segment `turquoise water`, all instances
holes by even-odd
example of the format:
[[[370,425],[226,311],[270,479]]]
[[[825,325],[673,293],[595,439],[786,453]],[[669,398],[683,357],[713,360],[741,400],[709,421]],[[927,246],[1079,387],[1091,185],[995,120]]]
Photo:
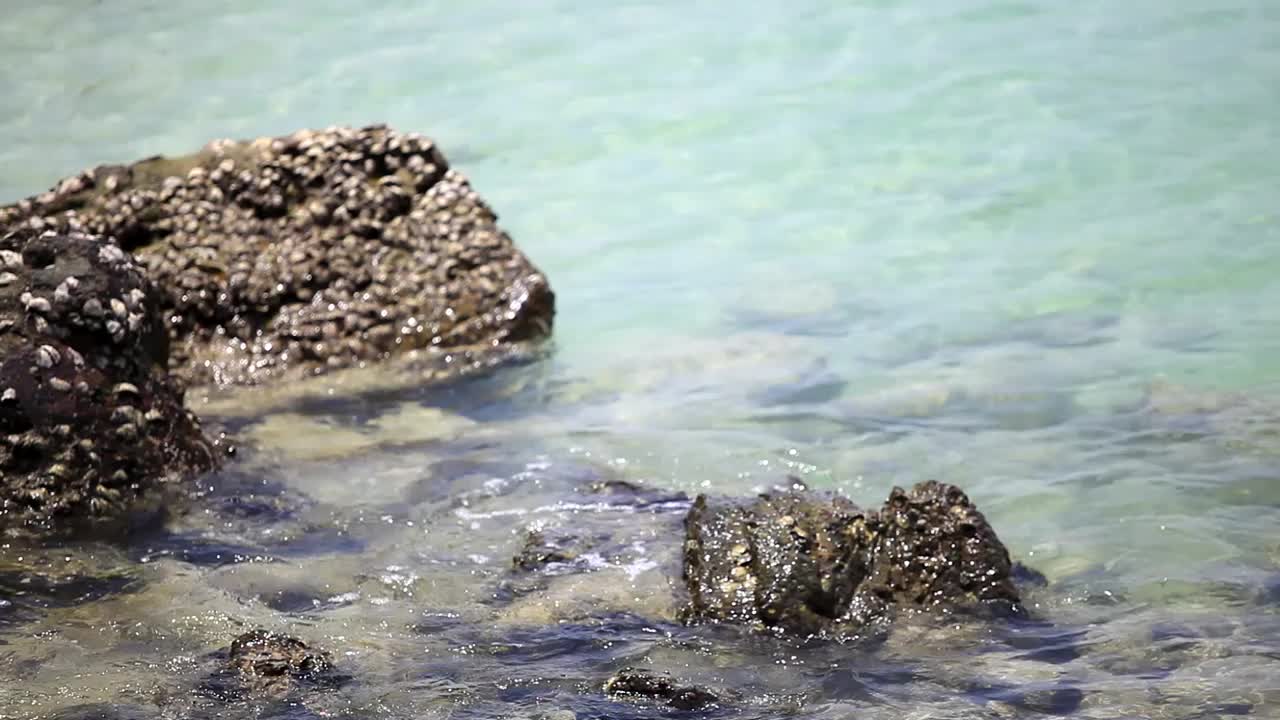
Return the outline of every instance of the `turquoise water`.
[[[509,553],[498,539],[431,541],[375,530],[383,502],[427,513],[400,495],[405,479],[449,453],[514,463],[508,482],[583,464],[677,489],[744,494],[789,471],[872,504],[892,486],[935,477],[965,486],[1019,558],[1049,575],[1043,604],[1061,622],[1094,623],[1086,645],[1101,649],[1059,670],[1085,691],[1081,717],[1177,714],[1156,702],[1162,687],[1197,687],[1178,709],[1213,714],[1247,707],[1255,716],[1280,717],[1280,644],[1275,579],[1280,571],[1280,442],[1279,282],[1280,4],[1261,1],[1023,3],[988,0],[912,3],[337,3],[50,2],[7,8],[0,30],[0,202],[21,199],[86,166],[194,150],[212,138],[283,134],[301,127],[380,122],[433,135],[556,287],[559,312],[551,358],[499,379],[525,391],[483,389],[449,407],[473,418],[494,447],[463,449],[422,438],[341,460],[278,466],[288,485],[330,504],[371,550],[356,559],[324,554],[286,561],[289,571],[355,587],[356,565],[395,566],[420,579],[437,563],[490,555],[465,577],[497,578]],[[362,616],[300,622],[254,605],[250,570],[209,570],[177,564],[144,572],[147,599],[198,596],[165,611],[183,653],[213,645],[227,627],[252,620],[363,648],[350,662],[378,679],[353,704],[386,695],[385,716],[503,716],[502,705],[449,706],[456,693],[484,695],[491,678],[406,685],[404,665],[422,641],[397,629],[434,602],[471,596],[446,582],[391,601],[378,636],[351,637]],[[172,649],[116,630],[87,651],[84,638],[14,648],[0,676],[44,652],[48,665],[30,672],[40,708],[117,700],[111,684],[180,677]],[[991,706],[960,702],[922,680],[910,690],[882,689],[879,702],[830,697],[830,685],[800,682],[805,716],[968,717]],[[1102,660],[1112,645],[1157,646],[1161,622],[1193,628],[1195,641],[1170,676],[1119,673]],[[153,610],[150,601],[121,600],[85,614],[122,628]],[[309,419],[326,427],[400,410],[403,398]],[[560,490],[518,492],[501,506],[533,515]],[[500,538],[510,522],[490,514],[468,529]],[[933,677],[970,656],[960,651],[932,659]],[[699,662],[664,651],[673,672],[695,673]],[[557,698],[584,718],[612,712]],[[766,696],[792,680],[751,678]],[[1105,607],[1082,601],[1101,592],[1125,598]],[[1037,669],[1012,668],[1004,675],[1031,683]],[[446,634],[435,652],[454,653],[461,641]],[[1230,632],[1205,629],[1208,618],[1226,618]]]

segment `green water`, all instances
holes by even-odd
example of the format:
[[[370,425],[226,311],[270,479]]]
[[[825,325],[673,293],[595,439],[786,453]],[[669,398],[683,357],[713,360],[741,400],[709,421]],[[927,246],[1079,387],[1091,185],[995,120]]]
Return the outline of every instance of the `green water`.
[[[1280,334],[1272,310],[1279,304],[1280,4],[1259,0],[1097,2],[617,3],[164,3],[121,1],[9,3],[0,26],[0,202],[21,198],[89,165],[193,150],[213,138],[282,134],[301,127],[382,122],[431,135],[499,212],[504,226],[551,279],[559,298],[554,353],[545,361],[448,396],[415,392],[254,420],[265,454],[249,463],[310,500],[306,527],[337,527],[351,543],[315,547],[272,564],[187,562],[176,553],[139,564],[144,548],[82,548],[40,555],[49,573],[124,573],[132,590],[55,608],[0,631],[0,717],[26,717],[86,703],[143,706],[173,718],[204,657],[244,625],[270,625],[337,649],[360,682],[328,699],[324,711],[374,717],[528,717],[559,707],[587,718],[663,712],[609,705],[597,686],[624,655],[712,685],[747,688],[739,717],[995,717],[1036,711],[976,693],[982,677],[1034,689],[1051,682],[1083,691],[1078,717],[1280,715],[1280,534]],[[873,504],[892,486],[935,477],[964,486],[1018,557],[1050,577],[1037,602],[1054,622],[1085,628],[1079,657],[1053,666],[927,637],[881,649],[873,666],[909,658],[916,679],[899,685],[867,674],[865,697],[814,666],[862,667],[855,652],[813,648],[798,672],[782,648],[701,646],[703,635],[656,643],[627,625],[579,638],[595,610],[670,616],[670,522],[632,523],[563,504],[574,474],[606,472],[687,492],[749,493],[790,471]],[[485,605],[526,524],[627,526],[647,547],[522,610]],[[272,593],[294,590],[349,599],[314,613],[270,607]],[[251,544],[273,529],[194,518],[185,527]],[[504,662],[492,643],[574,648]],[[412,629],[436,612],[465,620],[430,634]]]

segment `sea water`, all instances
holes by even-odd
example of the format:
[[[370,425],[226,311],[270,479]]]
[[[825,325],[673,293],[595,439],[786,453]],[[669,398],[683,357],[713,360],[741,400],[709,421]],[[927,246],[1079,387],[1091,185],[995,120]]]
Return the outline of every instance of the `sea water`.
[[[285,134],[299,128],[380,122],[430,135],[484,196],[558,293],[554,346],[543,361],[448,391],[415,390],[266,410],[193,396],[196,411],[232,420],[259,454],[224,479],[223,503],[252,486],[276,512],[205,512],[139,545],[0,550],[0,717],[208,713],[373,717],[648,717],[674,711],[606,699],[602,680],[623,664],[644,663],[733,697],[723,712],[741,717],[1002,717],[1054,712],[1082,717],[1280,715],[1280,326],[1280,210],[1280,5],[1262,0],[1039,3],[994,0],[819,2],[181,2],[9,2],[0,25],[0,201],[15,201],[89,166],[192,151],[214,138]],[[581,482],[608,476],[674,492],[749,495],[790,474],[872,505],[894,486],[935,478],[965,487],[1018,559],[1047,575],[1034,600],[1046,626],[1030,641],[926,627],[872,648],[775,644],[679,627],[678,510],[626,514],[578,501]],[[309,705],[190,705],[189,695],[219,647],[253,625],[287,631],[332,650],[353,682]],[[528,596],[501,599],[512,557],[528,527],[629,532],[623,548]]]

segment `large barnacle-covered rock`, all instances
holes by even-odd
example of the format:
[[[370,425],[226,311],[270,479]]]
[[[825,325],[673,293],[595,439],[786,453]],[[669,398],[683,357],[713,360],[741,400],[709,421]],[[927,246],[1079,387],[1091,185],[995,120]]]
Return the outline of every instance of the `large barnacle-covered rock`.
[[[171,159],[158,157],[123,166],[102,166],[62,181],[53,190],[0,209],[0,231],[6,228],[80,230],[112,238],[125,252],[134,253],[162,294],[160,300],[174,342],[170,368],[184,380],[200,385],[251,384],[359,365],[409,351],[425,353],[458,370],[494,364],[550,334],[555,299],[545,278],[497,225],[494,212],[426,137],[373,126],[298,132],[286,137],[214,142],[195,155]]]
[[[218,458],[194,417],[183,408],[182,394],[166,373],[169,343],[159,296],[138,265],[116,245],[84,234],[24,231],[0,238],[0,528],[9,532],[62,530],[80,526],[118,523],[138,510],[161,507],[179,481],[215,467]]]

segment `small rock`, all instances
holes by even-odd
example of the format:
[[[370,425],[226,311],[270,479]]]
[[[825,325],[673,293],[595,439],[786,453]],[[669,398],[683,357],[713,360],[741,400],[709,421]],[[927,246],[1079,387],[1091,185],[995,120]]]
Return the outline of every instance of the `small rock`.
[[[257,629],[238,636],[230,646],[228,662],[231,668],[235,669],[246,683],[263,688],[283,689],[294,682],[320,679],[321,675],[334,669],[329,653],[313,649],[299,639],[263,630]]]
[[[527,535],[521,552],[512,559],[512,565],[516,570],[531,571],[536,570],[553,563],[565,563],[572,562],[578,556],[577,552],[563,546],[563,543],[550,543],[543,533],[538,531],[529,531]]]
[[[643,669],[625,668],[607,681],[604,688],[606,693],[615,696],[649,698],[664,700],[671,707],[681,710],[702,710],[719,703],[719,698],[713,693],[705,689],[689,686],[678,686],[670,677],[655,674]]]

